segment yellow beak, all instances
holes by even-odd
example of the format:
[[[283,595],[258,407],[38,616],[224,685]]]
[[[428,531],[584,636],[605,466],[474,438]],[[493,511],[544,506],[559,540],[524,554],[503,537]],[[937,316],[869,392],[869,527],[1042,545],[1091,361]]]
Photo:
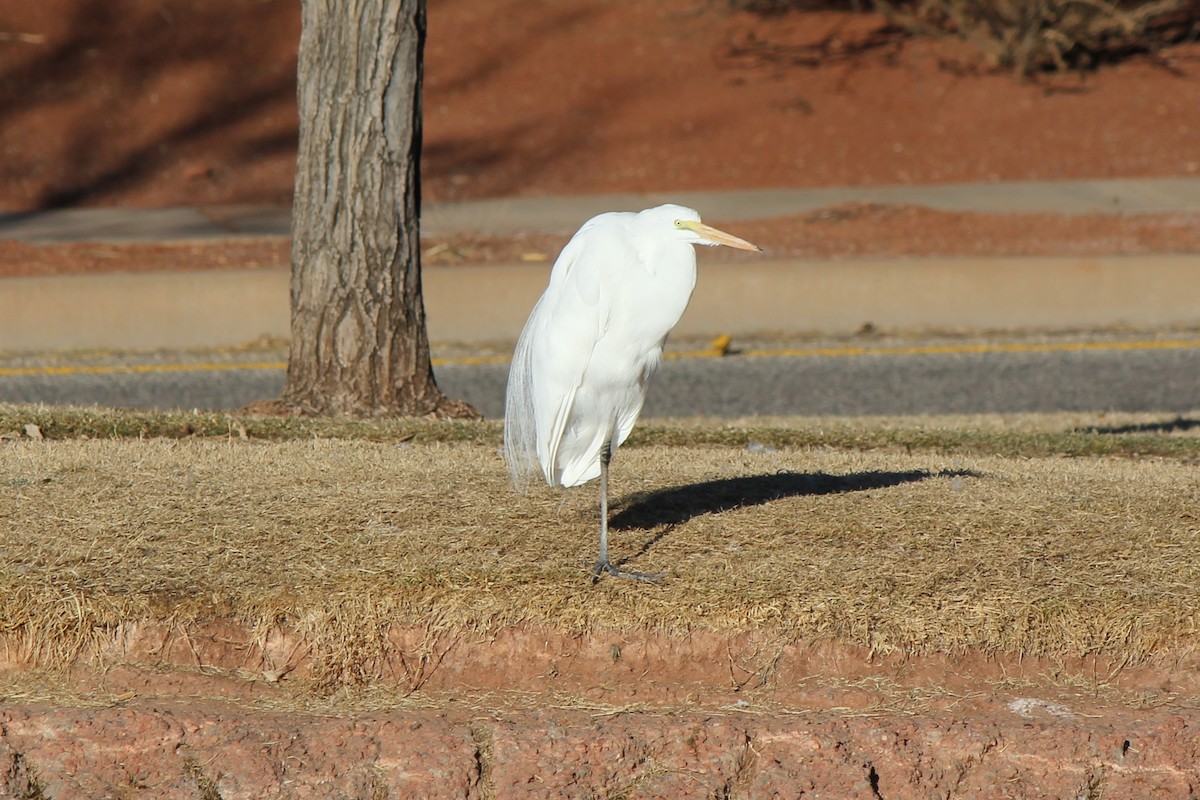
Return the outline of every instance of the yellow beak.
[[[745,240],[700,222],[688,220],[682,222],[683,226],[698,234],[701,238],[714,245],[723,245],[738,249],[761,252],[761,248]]]

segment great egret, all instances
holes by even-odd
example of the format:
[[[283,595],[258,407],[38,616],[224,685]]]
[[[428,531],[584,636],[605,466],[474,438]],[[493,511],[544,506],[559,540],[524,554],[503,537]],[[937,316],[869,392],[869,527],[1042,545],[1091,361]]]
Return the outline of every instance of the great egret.
[[[661,362],[663,344],[688,304],[697,277],[694,245],[725,246],[760,252],[758,246],[702,223],[696,210],[676,205],[663,205],[636,213],[614,212],[601,214],[587,221],[564,247],[553,267],[547,289],[537,302],[517,342],[507,385],[503,451],[514,483],[519,487],[539,472],[550,486],[574,487],[600,477],[600,522],[599,559],[592,572],[594,580],[604,573],[641,580],[655,580],[655,576],[621,570],[610,564],[608,552],[608,468],[612,454],[628,436],[643,405],[648,382]]]

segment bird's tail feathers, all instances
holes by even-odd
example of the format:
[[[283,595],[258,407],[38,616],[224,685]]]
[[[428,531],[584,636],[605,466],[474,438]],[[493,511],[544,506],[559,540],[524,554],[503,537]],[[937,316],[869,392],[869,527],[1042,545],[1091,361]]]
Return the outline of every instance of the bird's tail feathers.
[[[543,474],[537,455],[537,439],[535,413],[533,402],[530,342],[531,337],[527,329],[519,339],[513,357],[506,393],[504,428],[504,457],[514,486],[521,491]]]

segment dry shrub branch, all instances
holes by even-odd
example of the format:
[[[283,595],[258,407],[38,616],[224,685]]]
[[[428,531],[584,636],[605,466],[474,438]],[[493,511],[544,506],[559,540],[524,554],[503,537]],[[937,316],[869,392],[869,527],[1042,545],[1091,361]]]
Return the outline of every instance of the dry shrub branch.
[[[1156,52],[1167,45],[1196,37],[1200,32],[1200,3],[1195,0],[974,0],[875,0],[871,3],[812,2],[808,0],[731,0],[732,7],[766,14],[817,8],[881,12],[888,24],[849,48],[850,53],[896,45],[895,33],[911,36],[954,36],[971,45],[991,68],[1010,69],[1021,77],[1048,70],[1086,69],[1136,53]],[[794,53],[791,60],[802,65],[837,57],[823,42]],[[779,61],[779,46],[760,41],[758,45]]]
[[[1149,52],[1196,32],[1200,19],[1200,5],[1192,0],[1151,0],[1147,2],[1107,2],[1103,0],[916,0],[912,2],[876,1],[876,5],[890,21],[913,34],[958,36],[976,48],[991,66],[1013,70],[1017,75],[1028,75],[1040,71],[1085,68],[1135,52]]]

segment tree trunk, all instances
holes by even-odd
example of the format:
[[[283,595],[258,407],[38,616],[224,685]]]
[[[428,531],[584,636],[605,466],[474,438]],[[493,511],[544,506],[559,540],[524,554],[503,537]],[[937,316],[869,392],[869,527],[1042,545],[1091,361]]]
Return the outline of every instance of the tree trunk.
[[[303,413],[345,415],[478,415],[468,405],[448,400],[434,383],[421,290],[419,237],[422,61],[425,32],[425,0],[303,0],[299,68],[300,133],[292,229],[291,344],[284,405]]]

